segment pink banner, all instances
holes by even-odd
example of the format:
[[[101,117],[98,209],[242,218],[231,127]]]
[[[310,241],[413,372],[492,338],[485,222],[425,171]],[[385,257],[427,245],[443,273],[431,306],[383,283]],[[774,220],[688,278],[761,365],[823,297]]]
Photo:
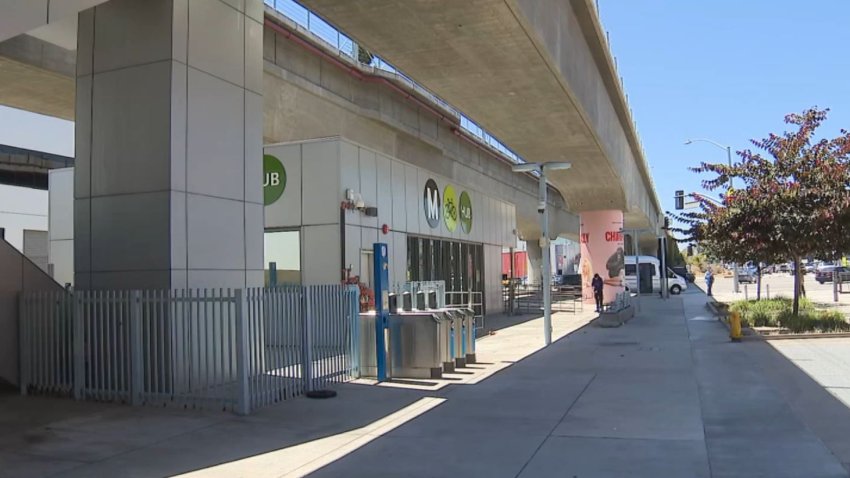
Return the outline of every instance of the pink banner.
[[[580,272],[582,277],[583,295],[586,302],[593,302],[593,293],[591,282],[594,274],[599,274],[603,280],[603,301],[607,303],[614,300],[615,294],[624,291],[625,264],[624,263],[623,212],[618,210],[588,211],[580,213],[581,227],[580,232],[581,254]]]

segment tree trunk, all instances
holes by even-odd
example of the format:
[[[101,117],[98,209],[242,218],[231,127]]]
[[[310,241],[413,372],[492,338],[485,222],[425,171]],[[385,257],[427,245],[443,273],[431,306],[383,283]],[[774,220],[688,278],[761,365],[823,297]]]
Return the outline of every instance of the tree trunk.
[[[762,271],[760,263],[757,267],[757,301],[759,301],[761,297],[762,275]]]
[[[799,301],[801,286],[801,275],[800,266],[801,262],[799,257],[794,257],[794,286],[793,307],[792,312],[795,317],[798,316],[799,310]]]

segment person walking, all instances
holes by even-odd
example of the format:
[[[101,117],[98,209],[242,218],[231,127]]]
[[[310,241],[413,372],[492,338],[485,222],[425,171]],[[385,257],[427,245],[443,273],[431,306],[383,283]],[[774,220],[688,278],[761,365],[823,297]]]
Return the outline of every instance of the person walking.
[[[596,306],[596,312],[601,312],[603,305],[603,288],[604,284],[603,280],[598,273],[594,275],[591,284],[593,290]]]
[[[706,271],[705,277],[705,281],[707,286],[707,294],[708,296],[712,296],[712,288],[714,280],[714,277],[712,272],[710,268]]]

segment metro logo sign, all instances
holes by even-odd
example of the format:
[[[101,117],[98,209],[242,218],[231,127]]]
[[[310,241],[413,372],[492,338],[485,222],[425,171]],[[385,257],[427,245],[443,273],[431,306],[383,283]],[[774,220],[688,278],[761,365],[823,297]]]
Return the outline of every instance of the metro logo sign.
[[[453,185],[446,185],[441,202],[441,195],[440,190],[435,180],[430,178],[426,181],[423,193],[423,207],[426,220],[429,226],[434,229],[438,228],[442,219],[445,223],[446,229],[450,232],[455,232],[459,222],[463,232],[469,234],[472,228],[473,212],[470,194],[463,190],[458,198]]]
[[[285,168],[279,159],[272,155],[265,154],[263,158],[263,169],[264,177],[263,181],[264,201],[264,205],[270,205],[277,201],[282,195],[285,189],[287,178]]]
[[[425,185],[424,194],[424,209],[426,220],[431,228],[437,228],[440,222],[441,208],[440,193],[435,181],[432,179],[428,179]]]

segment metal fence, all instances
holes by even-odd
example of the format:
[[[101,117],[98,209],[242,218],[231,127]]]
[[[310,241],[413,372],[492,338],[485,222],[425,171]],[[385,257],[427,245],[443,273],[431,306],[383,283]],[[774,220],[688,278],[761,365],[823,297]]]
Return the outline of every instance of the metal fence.
[[[82,399],[232,410],[242,413],[358,376],[358,289],[352,286],[329,285],[322,286],[234,289],[148,290],[116,291],[34,292],[20,295],[21,392],[71,396]]]
[[[503,296],[505,312],[510,314],[517,313],[521,314],[542,313],[543,307],[543,294],[542,286],[536,285],[525,285],[515,283],[503,285]],[[556,312],[570,312],[575,313],[583,311],[582,291],[580,286],[554,286],[551,290],[551,311]]]

